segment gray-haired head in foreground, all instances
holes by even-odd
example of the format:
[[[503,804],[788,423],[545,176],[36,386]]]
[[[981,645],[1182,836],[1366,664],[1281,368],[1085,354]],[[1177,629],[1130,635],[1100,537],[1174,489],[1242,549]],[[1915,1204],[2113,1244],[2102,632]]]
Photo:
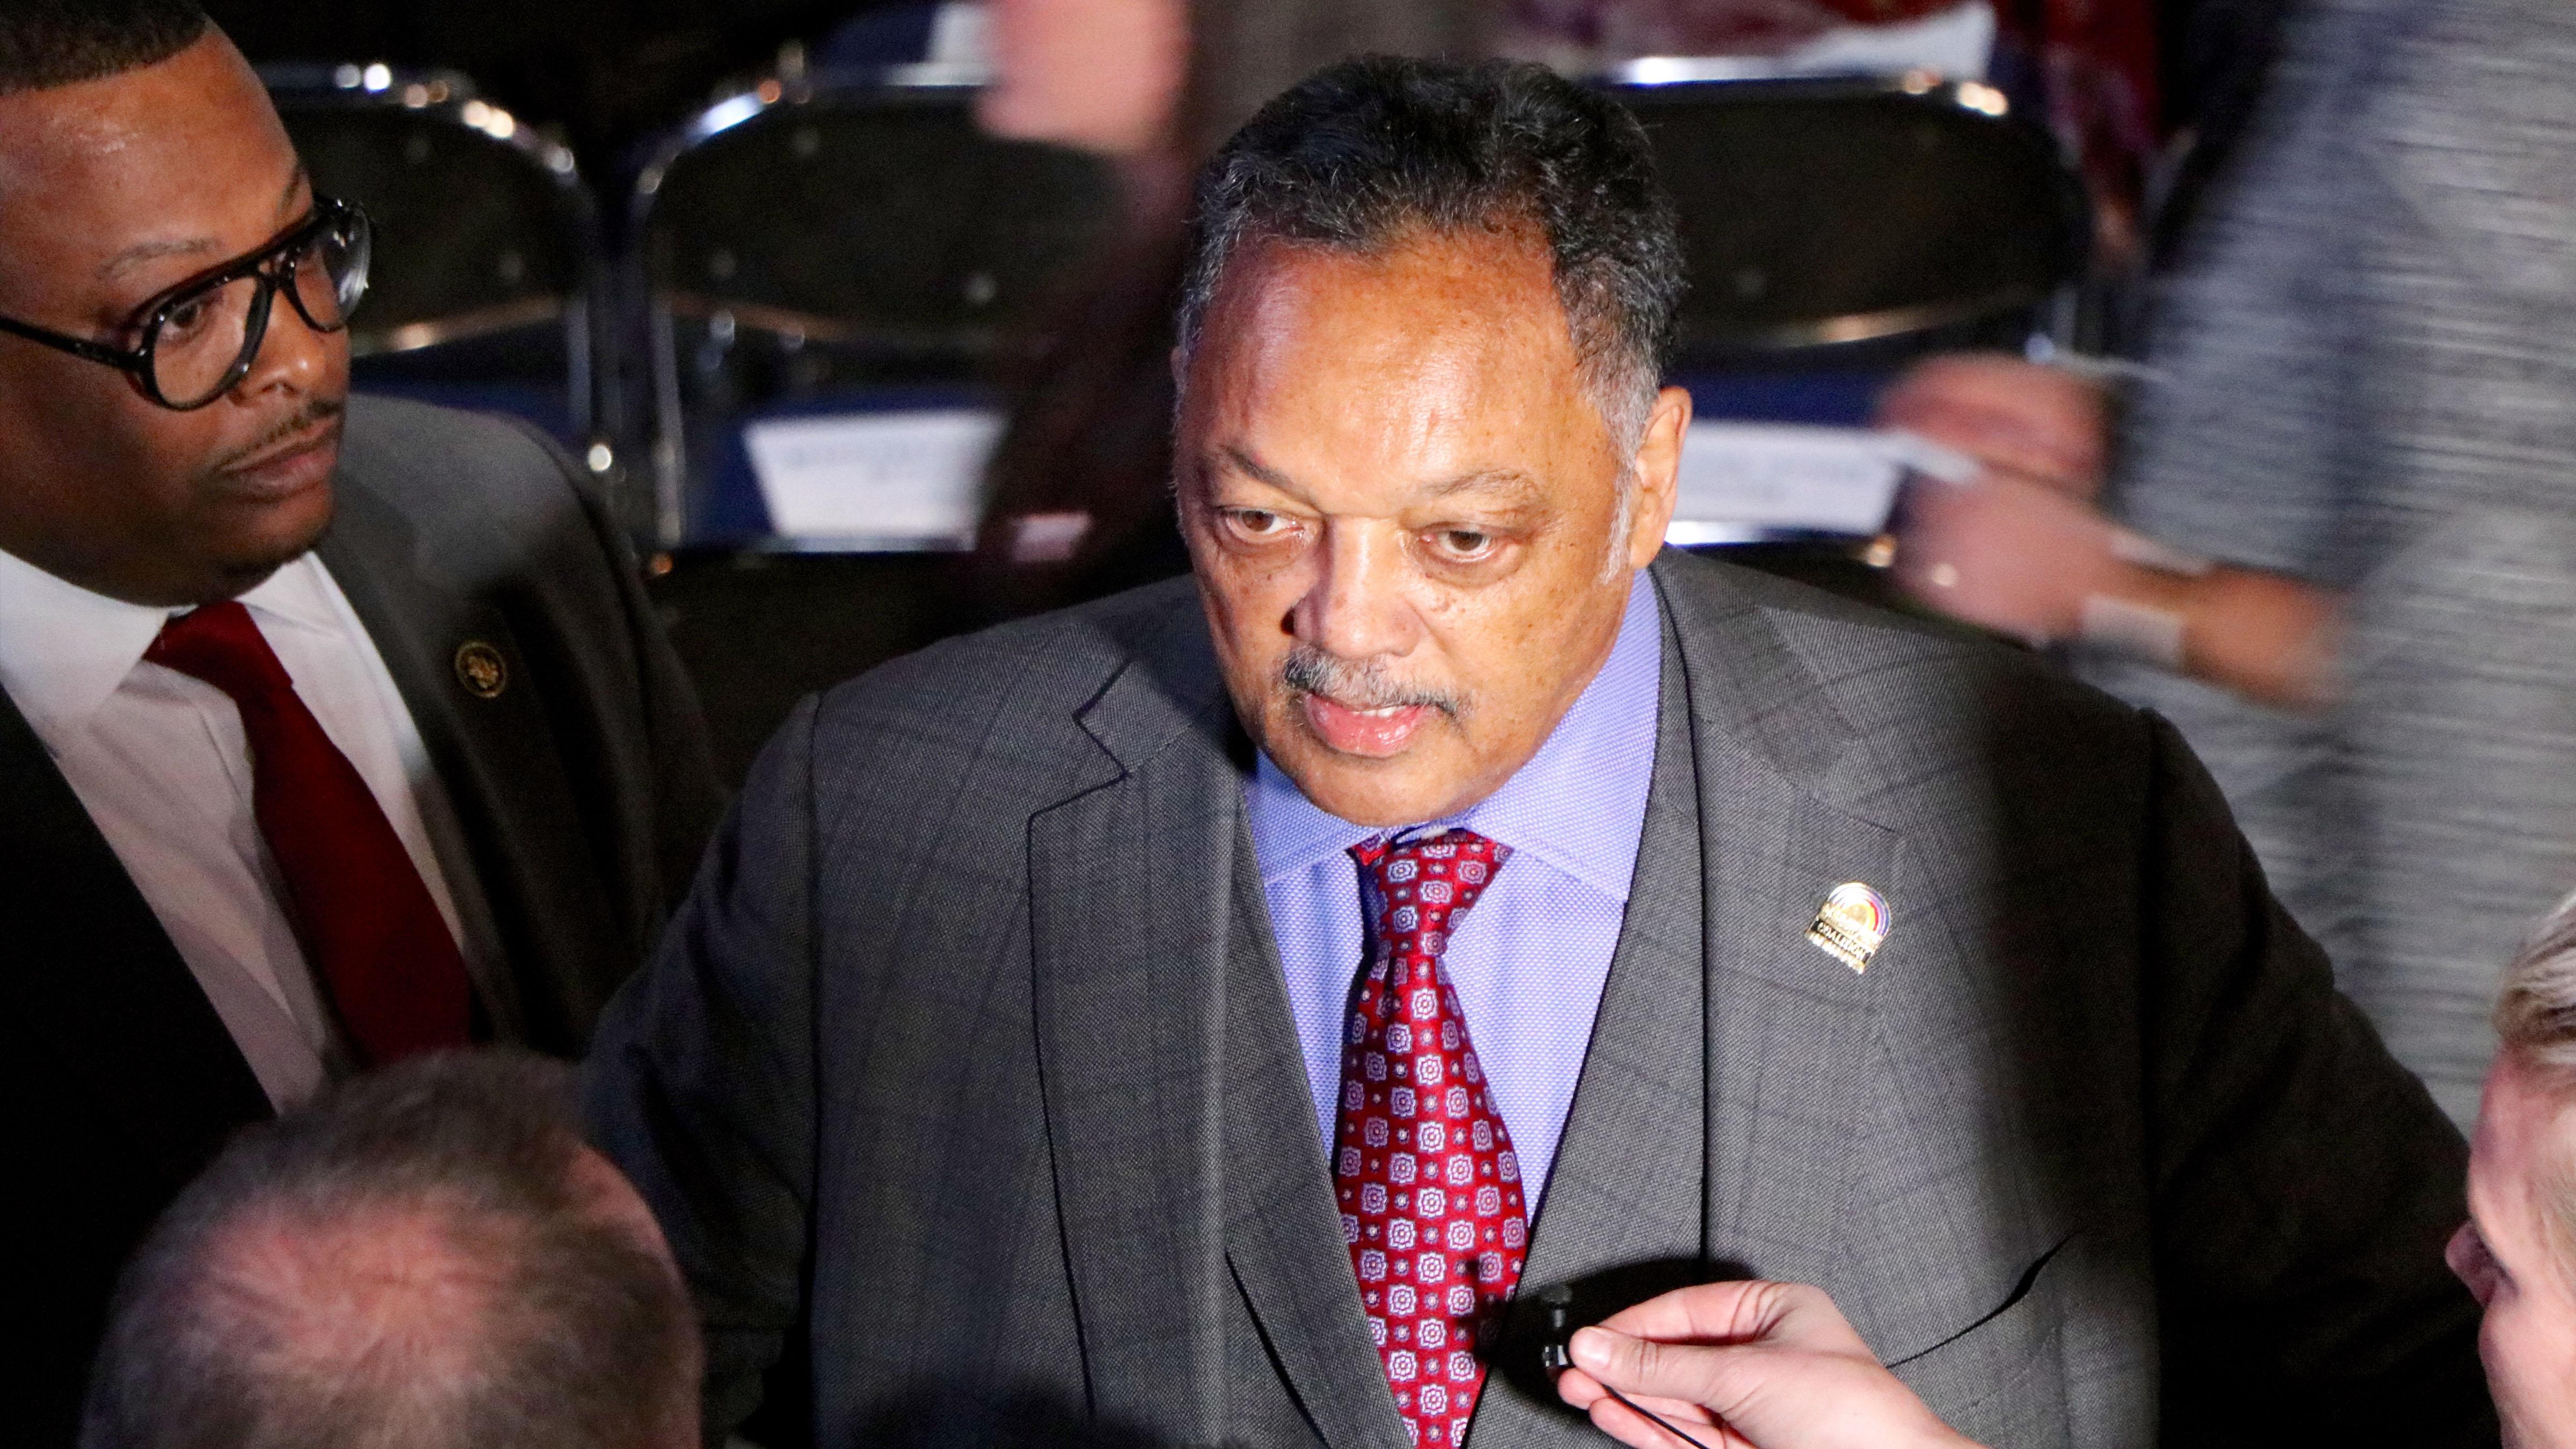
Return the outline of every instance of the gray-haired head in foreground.
[[[2562,902],[2534,931],[2507,970],[2493,1022],[2503,1046],[2531,1063],[2576,1083],[2576,895]]]
[[[1611,99],[1530,63],[1490,62],[1478,65],[1366,56],[1323,69],[1272,100],[1223,146],[1198,176],[1177,330],[1184,379],[1207,312],[1230,262],[1251,243],[1274,240],[1368,254],[1415,237],[1525,227],[1551,254],[1556,290],[1577,346],[1584,381],[1623,453],[1640,439],[1670,350],[1684,266],[1672,209],[1656,180],[1649,143],[1636,119]]]
[[[685,1291],[611,1168],[584,1153],[568,1067],[521,1054],[480,1053],[418,1059],[351,1082],[304,1109],[245,1131],[165,1214],[125,1273],[86,1407],[83,1449],[619,1449],[694,1442],[701,1349]]]
[[[197,0],[0,0],[0,95],[100,79],[164,60],[197,42],[210,22]]]

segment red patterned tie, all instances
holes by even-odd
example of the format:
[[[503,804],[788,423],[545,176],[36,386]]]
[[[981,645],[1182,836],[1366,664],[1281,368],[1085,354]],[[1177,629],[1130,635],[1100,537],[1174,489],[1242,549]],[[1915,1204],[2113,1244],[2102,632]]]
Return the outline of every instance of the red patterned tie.
[[[470,984],[457,945],[418,871],[367,784],[295,693],[291,679],[241,603],[227,602],[202,607],[168,622],[144,658],[212,684],[236,702],[254,762],[254,814],[284,880],[288,916],[363,1065],[470,1041]]]
[[[1380,840],[1351,849],[1370,883],[1362,897],[1373,922],[1373,946],[1347,1028],[1334,1168],[1341,1220],[1375,1342],[1402,1418],[1416,1444],[1452,1449],[1464,1440],[1485,1373],[1476,1342],[1490,1333],[1522,1272],[1528,1227],[1519,1172],[1508,1134],[1491,1098],[1442,958],[1453,930],[1510,854],[1509,848],[1469,831],[1456,829],[1390,846]]]

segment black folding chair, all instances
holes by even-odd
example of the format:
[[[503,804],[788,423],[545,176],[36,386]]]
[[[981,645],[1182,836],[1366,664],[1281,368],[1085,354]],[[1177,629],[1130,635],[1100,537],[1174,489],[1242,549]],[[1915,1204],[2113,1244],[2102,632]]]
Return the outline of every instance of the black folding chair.
[[[2095,295],[2088,271],[2090,212],[2081,183],[2042,128],[2015,114],[1996,88],[1914,76],[1608,83],[1644,124],[1678,213],[1692,282],[1682,307],[1677,381],[1689,387],[1705,427],[1686,449],[1684,502],[1675,542],[1735,546],[1734,557],[1882,600],[1888,593],[1863,559],[1887,556],[1874,524],[1824,502],[1836,488],[1821,478],[1868,470],[1877,440],[1861,433],[1882,387],[1909,361],[1938,351],[1981,347],[2042,354],[2082,348],[2094,333]],[[1714,480],[1763,475],[1782,507],[1766,514]],[[1803,508],[1797,469],[1818,467],[1817,508]],[[1687,69],[1658,62],[1629,73]]]
[[[711,107],[671,141],[641,179],[635,200],[640,288],[649,309],[657,528],[665,547],[687,540],[755,541],[779,533],[756,484],[743,430],[767,423],[937,410],[968,413],[988,406],[990,364],[1101,238],[1115,211],[1111,180],[1103,164],[1069,150],[987,138],[973,123],[971,86],[910,81],[883,73],[775,81]],[[876,527],[863,508],[829,532],[844,542],[884,548],[932,546],[917,512]],[[956,469],[968,455],[949,445],[937,466]]]
[[[708,698],[723,764],[737,771],[797,697],[951,632],[974,615],[957,596],[959,558],[980,500],[978,439],[999,431],[990,378],[1000,350],[1033,334],[1040,314],[1114,219],[1112,181],[1102,164],[1068,150],[989,139],[974,127],[971,86],[915,69],[773,80],[709,108],[663,146],[634,195],[632,289],[644,302],[651,389],[648,438],[655,482],[656,600]],[[793,507],[774,439],[801,427],[813,441],[785,451],[823,459]],[[773,470],[765,490],[754,452]]]
[[[2089,212],[2081,184],[2044,130],[2011,114],[2002,93],[1986,85],[1916,78],[1623,83],[1612,90],[1645,124],[1679,214],[1693,282],[1680,318],[1685,364],[1697,368],[1868,366],[1957,345],[2023,345],[2030,336],[2055,333],[2072,345],[2089,239]]]
[[[581,451],[603,472],[610,466],[597,406],[593,319],[601,281],[593,210],[571,153],[480,98],[461,75],[355,64],[264,68],[262,74],[318,190],[360,204],[375,224],[370,292],[351,324],[354,379],[360,388],[526,416]]]

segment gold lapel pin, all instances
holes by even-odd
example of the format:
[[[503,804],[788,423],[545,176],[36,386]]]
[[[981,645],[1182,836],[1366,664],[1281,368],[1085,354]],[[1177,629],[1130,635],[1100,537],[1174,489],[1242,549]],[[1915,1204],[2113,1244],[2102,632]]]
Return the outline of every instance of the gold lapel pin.
[[[453,667],[459,683],[471,694],[483,700],[494,700],[506,690],[509,677],[504,657],[494,645],[480,640],[469,640],[458,647],[453,658]]]
[[[1858,973],[1864,972],[1888,933],[1890,914],[1883,896],[1864,883],[1855,881],[1838,885],[1826,896],[1805,938]]]

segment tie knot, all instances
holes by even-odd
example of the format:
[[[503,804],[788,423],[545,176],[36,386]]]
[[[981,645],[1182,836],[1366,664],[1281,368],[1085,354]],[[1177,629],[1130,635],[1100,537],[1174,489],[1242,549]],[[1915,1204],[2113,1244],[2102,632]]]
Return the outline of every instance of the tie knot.
[[[1401,954],[1409,941],[1444,941],[1451,921],[1475,903],[1510,854],[1510,848],[1472,831],[1457,828],[1394,842],[1383,838],[1352,847],[1351,855],[1369,873],[1376,890],[1377,923],[1381,941]]]
[[[244,704],[293,688],[291,680],[244,606],[235,600],[200,607],[167,622],[143,658],[202,680]]]

